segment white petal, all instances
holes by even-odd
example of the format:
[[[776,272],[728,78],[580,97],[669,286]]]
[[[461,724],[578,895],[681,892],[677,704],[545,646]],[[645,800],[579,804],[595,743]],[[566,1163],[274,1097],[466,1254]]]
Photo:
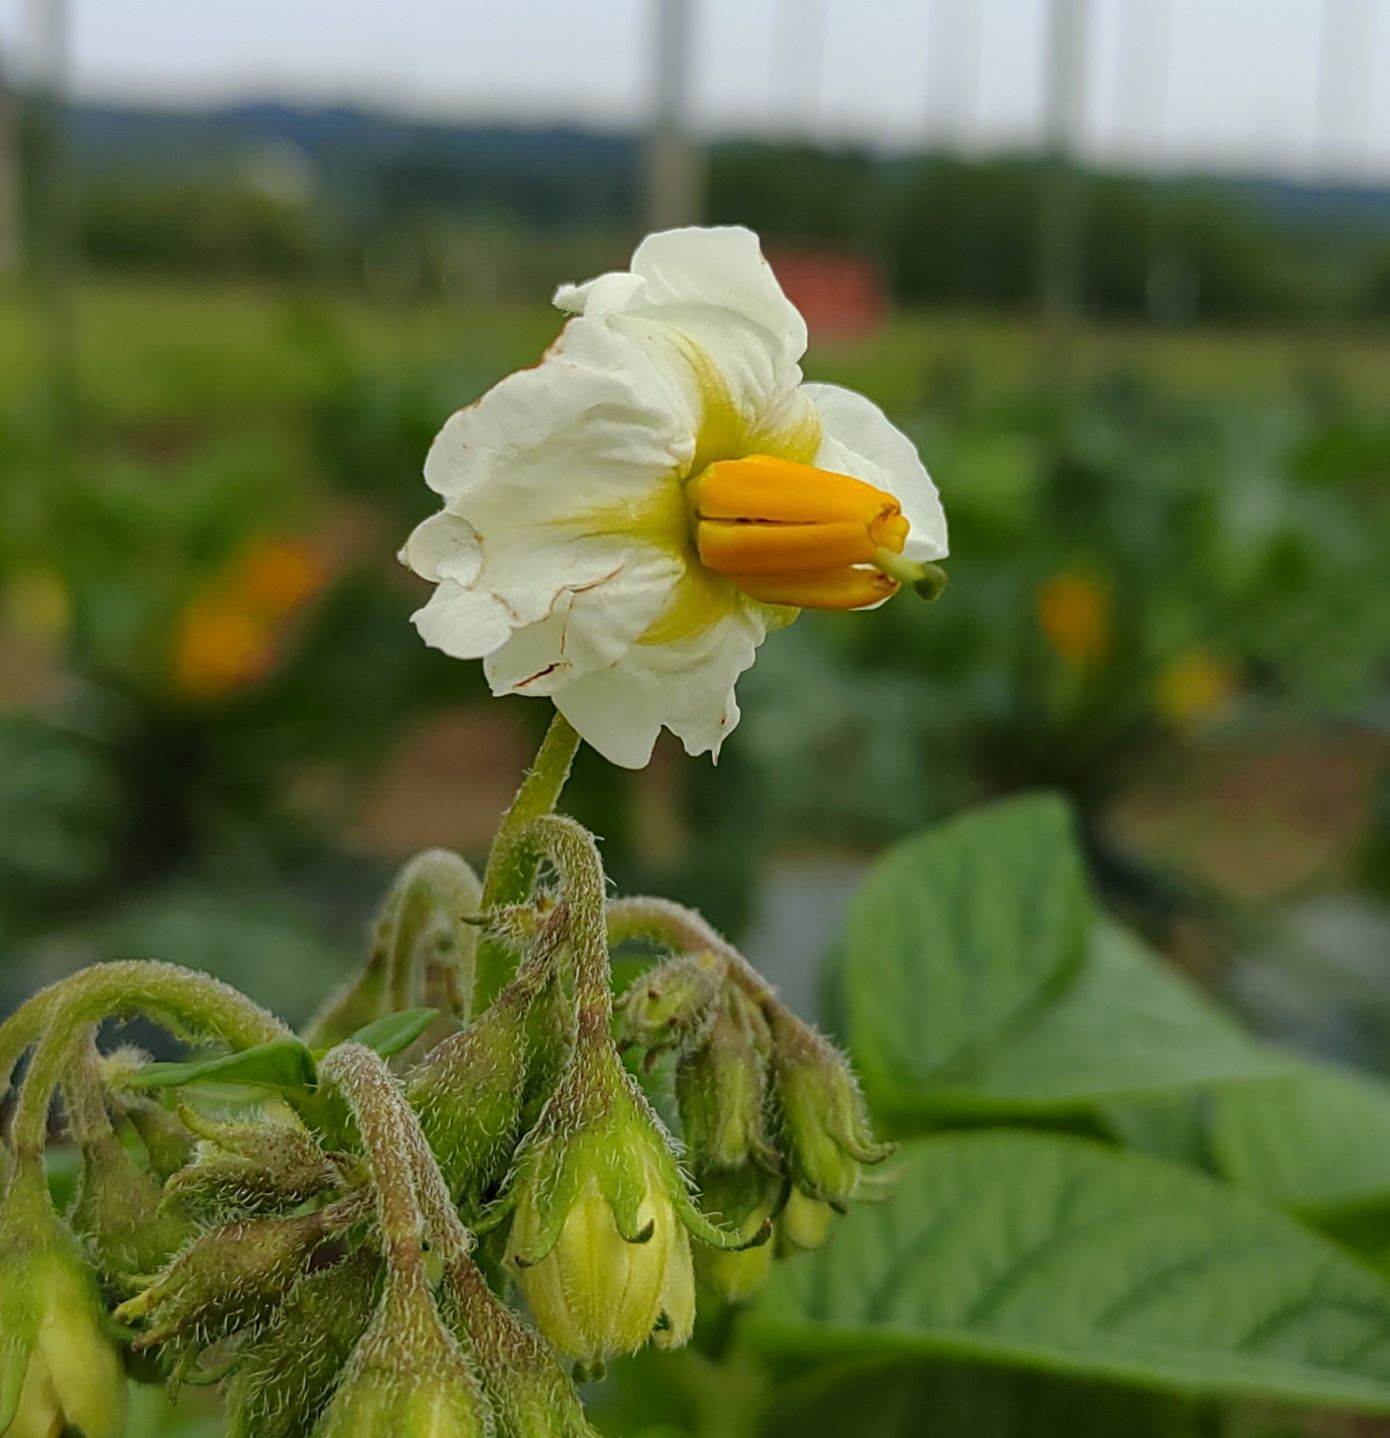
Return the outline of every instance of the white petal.
[[[917,561],[943,558],[949,553],[947,521],[939,496],[911,440],[895,427],[873,402],[855,392],[830,384],[805,384],[802,392],[813,400],[822,423],[822,447],[814,462],[820,467],[859,478],[897,497],[911,528],[903,555]]]
[[[482,555],[475,531],[467,522],[444,510],[419,523],[410,535],[399,556],[413,571],[422,577],[436,582],[446,578],[465,586],[476,578],[482,564]]]
[[[506,643],[515,625],[514,617],[500,599],[487,592],[468,588],[448,579],[440,583],[427,603],[412,615],[412,621],[425,642],[456,658],[477,659],[492,653]]]
[[[646,281],[640,276],[627,272],[611,272],[584,283],[559,285],[553,299],[555,307],[569,314],[599,316],[628,308],[646,288]]]
[[[753,234],[744,228],[679,229],[650,236],[634,253],[631,273],[606,274],[583,285],[561,287],[556,304],[607,324],[636,342],[682,398],[687,427],[700,433],[706,460],[760,449],[808,459],[818,443],[813,407],[798,391],[801,375],[798,362],[806,347],[806,323],[782,291]]]
[[[449,507],[487,533],[474,511],[479,500],[534,518],[565,514],[611,502],[631,501],[634,490],[676,466],[692,445],[684,414],[675,409],[669,388],[631,341],[598,321],[573,320],[539,365],[504,378],[472,405],[451,415],[431,447],[425,463],[426,483],[451,502]]]
[[[695,445],[680,397],[634,342],[598,320],[574,320],[537,368],[506,378],[476,404],[452,417],[435,441],[426,464],[426,478],[446,499],[446,513],[422,524],[405,547],[407,562],[429,577],[467,584],[499,603],[513,631],[547,625],[496,666],[493,683],[509,689],[559,661],[575,673],[613,662],[658,610],[683,567],[688,524],[679,476]],[[611,616],[592,603],[573,607],[566,597],[604,585]],[[431,617],[430,632],[459,644],[455,625]],[[498,608],[483,606],[488,637],[495,636]],[[509,632],[485,651],[468,639],[475,652],[492,653],[510,638]],[[557,651],[561,637],[566,640],[567,658]]]
[[[517,630],[506,644],[486,660],[486,672],[493,693],[553,694],[578,677],[617,664],[667,604],[684,568],[675,557],[658,549],[638,547],[625,557],[609,577],[582,589],[564,591],[546,618]]]
[[[786,296],[764,256],[756,234],[742,227],[672,229],[646,237],[634,253],[630,269],[647,281],[647,305],[710,306],[742,316],[775,335],[792,361],[799,360],[807,348],[806,322]]]
[[[556,692],[554,702],[588,743],[616,765],[637,769],[648,762],[655,739],[663,726],[675,733],[691,755],[717,751],[740,718],[734,691],[735,680],[752,664],[767,627],[760,616],[752,609],[740,608],[693,637],[664,644],[633,646],[620,665],[590,675]]]

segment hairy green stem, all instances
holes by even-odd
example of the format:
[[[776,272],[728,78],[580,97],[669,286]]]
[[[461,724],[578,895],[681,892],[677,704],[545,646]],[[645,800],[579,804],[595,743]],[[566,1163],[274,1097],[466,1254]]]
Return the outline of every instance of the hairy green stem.
[[[696,910],[659,897],[636,896],[612,900],[607,904],[607,940],[612,944],[633,941],[651,942],[675,954],[708,950],[727,962],[731,977],[749,998],[761,1006],[776,1001],[776,992],[739,951],[724,938]]]
[[[173,965],[147,961],[123,961],[96,966],[55,984],[31,998],[0,1029],[0,1098],[8,1088],[14,1067],[26,1049],[42,1038],[25,1080],[14,1120],[15,1149],[42,1152],[52,1094],[67,1064],[76,1034],[108,1017],[125,1017],[135,1013],[150,1015],[180,1034],[217,1038],[239,1049],[290,1036],[285,1025],[233,988],[202,974]]]
[[[396,1284],[410,1288],[428,1288],[422,1245],[422,1223],[405,1114],[409,1112],[393,1075],[379,1055],[361,1044],[345,1043],[330,1051],[319,1068],[322,1080],[339,1088],[358,1128],[376,1198],[377,1216],[386,1251],[389,1273]]]
[[[441,958],[458,969],[466,990],[465,1005],[470,1001],[478,930],[474,921],[483,905],[483,885],[472,868],[460,856],[444,850],[429,850],[417,856],[407,866],[398,881],[400,898],[392,929],[389,948],[387,990],[392,1011],[409,1008],[424,996],[431,956],[420,952],[425,941],[433,940]]]
[[[567,779],[580,741],[575,729],[557,711],[533,763],[497,831],[484,875],[482,907],[487,913],[505,905],[524,902],[530,894],[537,867],[537,852],[519,840],[523,832],[534,819],[552,813]],[[473,1013],[481,1013],[504,987],[515,965],[514,955],[505,944],[485,937],[478,947],[474,981]]]
[[[96,1046],[96,1025],[88,1025],[85,1034],[76,1035],[69,1058],[62,1071],[62,1086],[70,1136],[79,1145],[91,1144],[114,1135],[114,1129],[106,1106],[98,1064],[99,1055]]]
[[[611,972],[608,956],[604,872],[596,843],[588,831],[572,819],[552,814],[533,819],[523,832],[522,842],[553,864],[560,877],[562,900],[567,917],[567,932],[575,975],[575,993],[582,1019],[587,1016],[606,1033],[612,1009]]]

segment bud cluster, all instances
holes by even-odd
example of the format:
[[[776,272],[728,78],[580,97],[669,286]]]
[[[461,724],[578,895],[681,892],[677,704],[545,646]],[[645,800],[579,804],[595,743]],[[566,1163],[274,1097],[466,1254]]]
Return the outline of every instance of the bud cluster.
[[[753,1296],[779,1253],[824,1242],[831,1214],[866,1192],[863,1168],[884,1158],[845,1058],[793,1016],[723,942],[664,944],[672,954],[613,1002],[605,883],[593,839],[572,822],[545,815],[525,830],[551,884],[491,905],[461,860],[434,851],[411,864],[390,894],[365,971],[313,1021],[311,1051],[268,1014],[208,978],[162,965],[104,966],[40,994],[0,1028],[0,1058],[34,1048],[0,1173],[9,1175],[0,1216],[0,1434],[20,1438],[78,1428],[92,1438],[118,1438],[125,1374],[166,1383],[225,1381],[231,1438],[358,1438],[426,1432],[452,1438],[593,1438],[570,1374],[596,1379],[610,1360],[644,1347],[684,1345],[695,1326],[697,1282],[735,1302]],[[104,1016],[145,1010],[182,1037],[220,1041],[234,1057],[162,1067],[132,1048],[99,1055],[93,1039]],[[67,1214],[56,1212],[42,1170],[51,1096],[60,1090],[82,1169]],[[682,1138],[667,1131],[621,1052],[671,1064]],[[518,960],[475,1016],[466,992],[473,945]]]
[[[727,946],[711,937],[714,947],[670,958],[628,989],[618,1007],[617,1035],[621,1045],[644,1052],[647,1068],[663,1053],[675,1054],[674,1081],[688,1166],[706,1215],[745,1240],[770,1222],[776,1226],[780,1252],[819,1247],[828,1239],[831,1211],[844,1213],[850,1200],[869,1196],[863,1168],[882,1162],[893,1148],[874,1142],[860,1089],[846,1059],[822,1036],[791,1013]],[[740,1250],[697,1249],[697,1272],[706,1285],[735,1303],[748,1300],[767,1278],[774,1254],[770,1248],[752,1247]]]

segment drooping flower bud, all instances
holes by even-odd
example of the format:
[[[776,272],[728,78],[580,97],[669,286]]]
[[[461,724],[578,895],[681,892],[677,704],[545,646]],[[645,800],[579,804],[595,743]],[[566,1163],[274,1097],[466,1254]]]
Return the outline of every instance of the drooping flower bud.
[[[855,1195],[861,1183],[861,1166],[880,1163],[893,1152],[893,1146],[874,1142],[862,1094],[846,1059],[822,1036],[777,1004],[768,1010],[773,1036],[773,1069],[784,1156],[790,1178],[803,1195],[842,1210]]]
[[[341,1372],[372,1317],[378,1301],[382,1260],[368,1248],[361,1248],[333,1267],[311,1274],[295,1290],[263,1334],[250,1347],[229,1392],[227,1438],[297,1438],[310,1431],[332,1394]]]
[[[829,1239],[833,1210],[828,1203],[809,1197],[800,1189],[793,1185],[778,1221],[777,1229],[780,1250],[785,1253],[815,1250],[824,1246]]]
[[[558,1085],[571,1058],[575,1033],[575,1013],[573,1001],[566,987],[557,974],[553,975],[538,995],[530,1013],[528,1031],[530,1058],[521,1117],[521,1132],[529,1132]]]
[[[692,1164],[697,1170],[737,1168],[753,1158],[774,1169],[777,1160],[764,1131],[768,1033],[766,1022],[756,1006],[737,990],[730,989],[720,998],[705,1042],[684,1056],[676,1068],[676,1089],[685,1143]]]
[[[478,932],[475,922],[481,898],[481,886],[474,871],[459,855],[440,848],[417,853],[399,872],[385,900],[374,929],[370,954],[364,969],[330,1000],[306,1027],[307,1042],[329,1048],[385,1014],[423,1001],[442,1010],[449,1025],[455,1014],[467,1017]]]
[[[689,1234],[723,1248],[739,1242],[710,1223],[693,1205],[669,1138],[632,1078],[621,1068],[607,1034],[607,1016],[591,1014],[560,1084],[519,1152],[506,1199],[514,1214],[506,1250],[541,1332],[559,1352],[589,1370],[599,1370],[608,1357],[637,1351],[651,1336],[672,1347],[687,1341],[694,1321],[694,1295]],[[601,1038],[591,1026],[601,1018]]]
[[[0,1432],[19,1438],[51,1438],[69,1426],[81,1429],[87,1438],[116,1438],[123,1428],[124,1382],[117,1348],[106,1335],[96,1283],[72,1234],[53,1211],[41,1166],[22,1164],[12,1177],[0,1211]]]
[[[185,1347],[201,1348],[239,1330],[259,1327],[271,1317],[283,1296],[306,1267],[315,1250],[335,1229],[334,1211],[325,1209],[307,1215],[224,1225],[199,1237],[144,1291],[120,1306],[114,1314],[119,1322],[149,1324],[132,1345],[137,1352],[174,1339],[180,1339]]]
[[[519,1140],[532,1050],[530,1027],[532,1009],[547,977],[541,969],[525,967],[483,1015],[465,1029],[440,1043],[406,1079],[406,1096],[415,1111],[452,1197],[472,1217],[478,1216],[490,1191],[504,1178]]]
[[[491,1438],[495,1428],[491,1411],[466,1355],[441,1321],[427,1287],[398,1279],[388,1282],[368,1330],[358,1342],[336,1391],[313,1432],[315,1438],[400,1438],[416,1434],[439,1438]]]
[[[69,1221],[84,1240],[105,1276],[124,1277],[158,1271],[192,1234],[192,1226],[184,1213],[164,1203],[164,1194],[155,1179],[135,1163],[115,1135],[109,1132],[82,1144],[82,1168]]]
[[[749,1240],[764,1230],[776,1211],[783,1181],[757,1162],[750,1161],[734,1168],[696,1171],[700,1209],[715,1222]],[[694,1246],[695,1272],[700,1282],[732,1303],[745,1303],[760,1290],[770,1273],[774,1254],[771,1242],[737,1250],[718,1250],[698,1243]]]
[[[151,1171],[162,1181],[189,1162],[195,1144],[195,1138],[159,1098],[126,1086],[124,1080],[150,1063],[149,1055],[132,1046],[123,1046],[98,1057],[98,1069],[108,1105],[114,1115],[129,1122],[145,1149]]]
[[[194,1212],[226,1220],[288,1211],[341,1181],[338,1172],[307,1131],[294,1120],[267,1119],[257,1123],[223,1123],[210,1120],[186,1106],[180,1110],[184,1125],[201,1139],[192,1163],[172,1176],[164,1189],[168,1199],[178,1201]]]
[[[636,1046],[647,1050],[649,1057],[665,1051],[683,1051],[701,1041],[713,1021],[726,967],[725,962],[710,952],[677,956],[649,972],[628,989],[617,1006],[616,1036],[620,1047]]]
[[[445,1322],[474,1361],[486,1395],[496,1416],[499,1433],[507,1438],[596,1438],[595,1430],[588,1423],[574,1385],[540,1337],[492,1293],[476,1266],[466,1257],[446,1267],[442,1292],[441,1312]]]

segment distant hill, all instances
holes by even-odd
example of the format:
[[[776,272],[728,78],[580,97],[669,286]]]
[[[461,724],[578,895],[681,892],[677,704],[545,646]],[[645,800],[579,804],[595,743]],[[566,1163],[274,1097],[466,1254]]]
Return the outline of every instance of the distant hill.
[[[72,134],[83,165],[105,172],[158,166],[166,175],[205,174],[209,166],[231,165],[264,146],[292,146],[333,177],[345,170],[406,165],[432,171],[450,193],[457,183],[482,176],[505,177],[519,183],[572,175],[580,184],[598,185],[607,196],[636,183],[641,143],[635,134],[597,132],[577,128],[428,122],[352,105],[309,107],[276,101],[251,101],[210,109],[136,108],[83,102],[71,110]],[[1390,189],[1308,183],[1250,175],[1169,176],[1151,181],[1158,190],[1178,186],[1211,191],[1258,210],[1275,221],[1303,228],[1390,227]]]
[[[487,271],[498,288],[533,280],[502,275],[557,239],[572,248],[578,234],[607,245],[631,233],[641,212],[641,136],[573,128],[431,122],[356,106],[305,106],[265,100],[201,109],[145,108],[83,103],[71,110],[71,134],[83,177],[84,252],[96,261],[216,273],[396,273],[428,286]],[[1390,313],[1390,189],[1310,184],[1253,175],[1130,176],[1096,173],[1084,215],[1084,296],[1098,314],[1149,314],[1164,294],[1162,313],[1234,321],[1317,313],[1357,317]],[[710,145],[708,213],[714,220],[750,223],[774,245],[849,249],[870,256],[902,302],[1020,308],[1036,294],[1039,201],[1048,180],[1046,163],[1030,153],[977,158],[730,139]],[[466,247],[481,235],[487,260]]]
[[[534,223],[548,223],[561,214],[569,221],[604,221],[634,204],[639,150],[636,138],[571,129],[444,125],[348,106],[309,108],[276,102],[256,102],[204,110],[139,109],[89,104],[73,106],[70,128],[79,162],[85,171],[113,178],[133,172],[175,182],[240,167],[264,152],[293,150],[310,163],[326,188],[351,209],[397,207],[404,203],[452,208],[504,209]]]

